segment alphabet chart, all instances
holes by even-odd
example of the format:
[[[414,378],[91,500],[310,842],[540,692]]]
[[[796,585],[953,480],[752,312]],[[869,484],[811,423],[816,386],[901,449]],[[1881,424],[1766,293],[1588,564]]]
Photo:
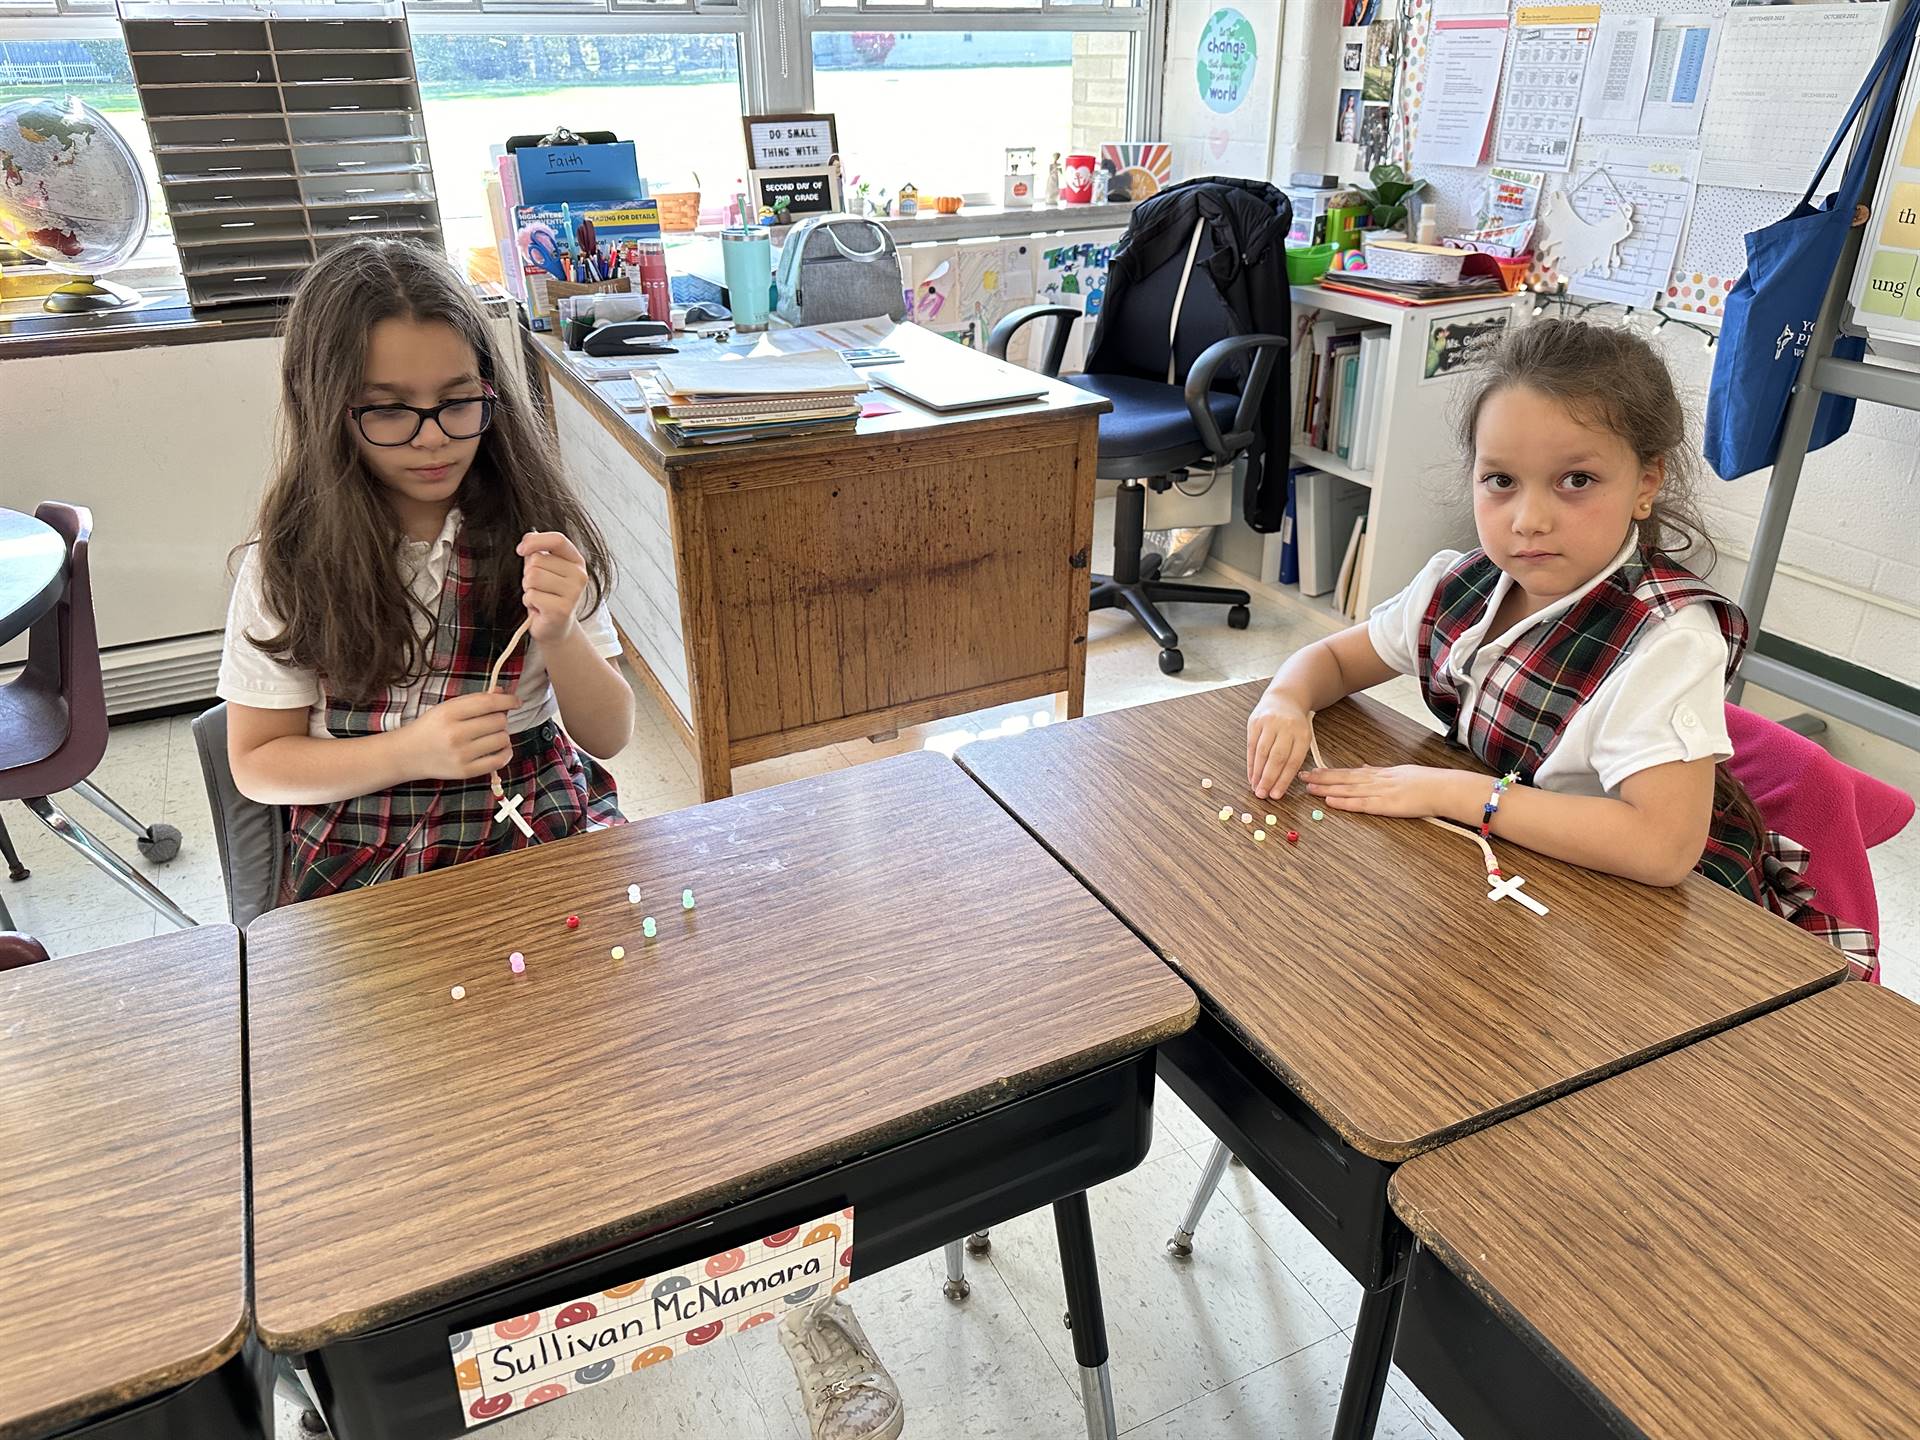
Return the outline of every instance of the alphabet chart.
[[[1878,341],[1920,342],[1920,303],[1916,303],[1916,268],[1920,263],[1920,115],[1920,67],[1910,68],[1898,100],[1884,167],[1870,211],[1869,226],[1853,277],[1850,298],[1855,310],[1855,323]]]

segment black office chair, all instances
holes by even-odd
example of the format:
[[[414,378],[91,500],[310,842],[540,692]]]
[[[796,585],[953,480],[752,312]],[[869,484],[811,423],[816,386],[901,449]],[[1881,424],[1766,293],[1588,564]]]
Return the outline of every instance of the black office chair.
[[[1204,180],[1176,187],[1137,208],[1115,255],[1107,295],[1088,354],[1088,372],[1063,378],[1112,401],[1113,410],[1100,419],[1097,475],[1118,482],[1113,575],[1092,577],[1091,610],[1125,606],[1159,643],[1162,672],[1176,674],[1184,665],[1177,634],[1155,602],[1226,604],[1231,628],[1245,628],[1250,620],[1248,592],[1160,579],[1161,556],[1143,554],[1146,490],[1164,491],[1191,465],[1228,466],[1285,426],[1272,424],[1267,391],[1277,365],[1285,376],[1290,323],[1282,244],[1289,217],[1285,196],[1255,182]],[[1011,313],[994,327],[988,352],[1004,359],[1013,336],[1025,325],[1043,319],[1055,322],[1037,369],[1057,377],[1077,309],[1037,304]],[[1131,247],[1136,263],[1149,254],[1169,257],[1115,285]],[[1268,327],[1245,334],[1248,317],[1258,312]],[[1264,268],[1250,287],[1248,270]],[[1249,216],[1260,234],[1249,241]],[[1224,294],[1215,272],[1228,275]],[[1272,461],[1285,473],[1284,455]]]

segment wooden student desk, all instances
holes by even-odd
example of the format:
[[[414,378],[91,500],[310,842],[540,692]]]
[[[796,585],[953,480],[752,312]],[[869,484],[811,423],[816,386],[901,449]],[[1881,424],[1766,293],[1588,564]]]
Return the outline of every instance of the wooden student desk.
[[[464,1433],[448,1336],[651,1275],[852,1205],[855,1280],[1016,1214],[1054,1204],[1091,1415],[1113,1433],[1104,1336],[1084,1190],[1137,1164],[1149,1145],[1154,1046],[1193,1023],[1194,996],[947,760],[922,752],[265,915],[248,931],[257,1329],[273,1350],[304,1353],[335,1435],[416,1440]],[[660,922],[656,941],[642,939],[643,911]]]
[[[1461,1431],[1475,1436],[1638,1437],[1709,1440],[1749,1436],[1889,1437],[1913,1434],[1920,1390],[1910,1344],[1920,1325],[1920,1007],[1878,987],[1848,983],[1810,997],[1409,1163],[1390,1184],[1395,1209],[1417,1238],[1395,1358]]]
[[[1091,718],[964,750],[959,759],[1031,832],[1201,992],[1202,1014],[1194,1029],[1162,1046],[1161,1073],[1212,1130],[1366,1288],[1335,1433],[1370,1434],[1385,1381],[1405,1245],[1387,1204],[1387,1179],[1401,1160],[1841,979],[1843,956],[1702,877],[1658,890],[1562,864],[1495,839],[1496,852],[1551,912],[1544,920],[1513,902],[1487,900],[1483,860],[1470,840],[1418,822],[1329,812],[1317,824],[1301,785],[1279,800],[1256,802],[1245,784],[1246,716],[1264,688],[1258,682]],[[1471,758],[1381,705],[1358,698],[1320,714],[1317,736],[1327,764],[1473,765]],[[1261,845],[1237,816],[1279,817]]]
[[[1082,713],[1097,422],[1108,401],[1052,380],[1039,401],[944,416],[882,391],[895,413],[859,421],[857,433],[716,447],[676,448],[645,414],[629,414],[572,369],[550,337],[538,346],[550,384],[564,465],[611,545],[620,575],[610,604],[637,670],[676,721],[697,760],[705,800],[731,794],[731,767],[1027,698],[1065,691],[1069,715]],[[910,324],[891,336],[905,363],[989,367],[990,359]]]
[[[231,926],[210,926],[0,973],[0,1249],[5,1255],[0,1325],[0,1438],[30,1440],[52,1435],[134,1440],[263,1436],[271,1367],[249,1338],[239,936]]]

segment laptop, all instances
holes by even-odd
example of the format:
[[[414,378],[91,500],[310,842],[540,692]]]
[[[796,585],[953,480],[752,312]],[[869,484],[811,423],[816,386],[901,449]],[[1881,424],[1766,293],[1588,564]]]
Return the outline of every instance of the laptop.
[[[1042,397],[1047,391],[1047,381],[1035,373],[1013,365],[969,355],[965,363],[949,365],[929,359],[869,368],[865,373],[881,385],[933,411],[942,413],[1029,401]]]

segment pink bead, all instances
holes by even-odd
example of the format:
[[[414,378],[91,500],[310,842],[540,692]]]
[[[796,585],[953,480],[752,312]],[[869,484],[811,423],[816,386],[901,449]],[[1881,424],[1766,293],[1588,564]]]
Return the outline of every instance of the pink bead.
[[[509,963],[511,971],[516,974],[523,973],[525,969],[525,959],[521,953],[515,952],[510,957]]]

